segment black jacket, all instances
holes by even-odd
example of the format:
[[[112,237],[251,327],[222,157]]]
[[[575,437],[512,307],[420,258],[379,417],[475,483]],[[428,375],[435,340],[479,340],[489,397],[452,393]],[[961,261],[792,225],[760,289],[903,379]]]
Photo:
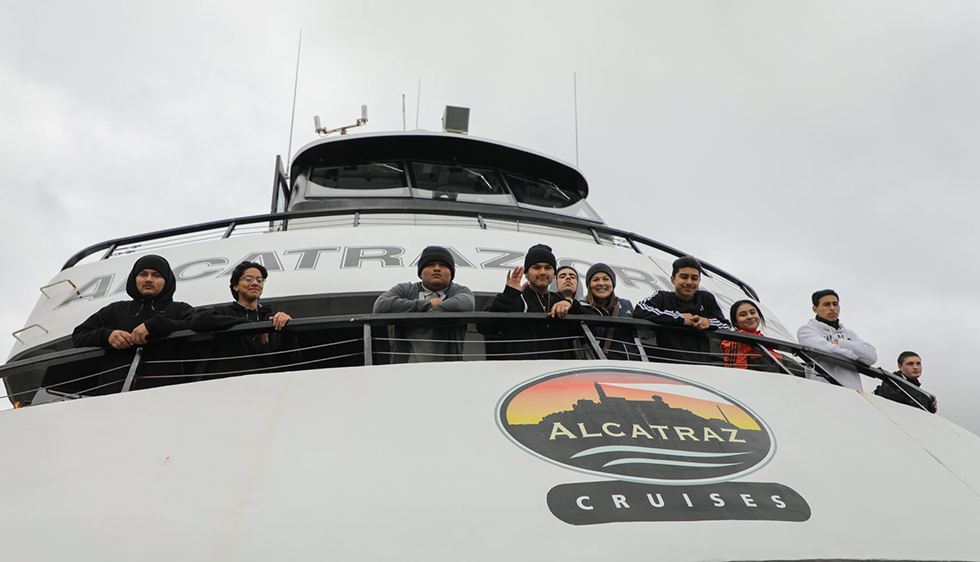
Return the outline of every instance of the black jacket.
[[[896,384],[884,379],[879,386],[874,390],[874,394],[893,401],[917,408],[921,406],[932,413],[936,413],[931,400],[927,401],[926,397],[919,397],[906,392],[898,388]],[[894,375],[917,387],[922,387],[917,378],[913,379],[905,377],[900,371],[894,371]]]
[[[296,334],[287,328],[280,331],[270,330],[267,334],[267,342],[263,343],[263,334],[224,336],[219,336],[207,344],[206,359],[212,360],[201,362],[198,373],[215,374],[206,378],[217,378],[242,374],[246,371],[268,372],[277,367],[291,364],[298,361],[299,352],[268,354],[281,351],[296,350],[298,346]],[[257,310],[251,310],[237,302],[232,302],[196,312],[191,325],[192,330],[200,332],[211,332],[225,329],[242,324],[256,322],[267,322],[271,326],[270,318],[276,313],[269,307],[261,304]]]
[[[598,340],[599,346],[603,349],[607,359],[640,361],[641,357],[635,342],[636,333],[634,329],[627,327],[612,327],[590,326],[591,331]],[[616,317],[633,318],[634,308],[631,302],[625,299],[619,299]],[[612,316],[613,311],[593,306],[583,303],[582,307],[585,313],[600,316]]]
[[[90,347],[94,346],[111,348],[103,361],[102,370],[118,368],[100,376],[98,382],[99,388],[94,390],[92,394],[105,394],[120,391],[128,371],[121,366],[131,364],[135,352],[133,348],[121,351],[112,349],[109,343],[109,335],[116,330],[131,332],[141,324],[146,325],[148,342],[164,337],[175,331],[189,329],[194,310],[189,304],[172,300],[176,289],[176,279],[168,263],[161,256],[149,255],[138,259],[127,279],[126,292],[133,300],[112,303],[102,308],[74,329],[71,337],[74,347]],[[182,357],[178,346],[168,345],[148,345],[144,350],[138,371],[136,389],[182,381],[179,377],[171,379],[145,379],[140,382],[139,377],[182,375],[184,371],[181,363],[155,364],[144,364],[151,361],[178,359]],[[143,269],[155,269],[166,279],[162,292],[152,299],[145,299],[137,289],[136,276]],[[82,386],[89,389],[97,386],[94,380]]]
[[[488,338],[487,349],[487,358],[501,360],[568,359],[575,359],[575,348],[585,345],[583,339],[571,339],[576,336],[583,336],[578,323],[564,320],[552,320],[543,323],[527,321],[517,317],[504,325],[478,325],[478,330]],[[550,292],[546,295],[539,295],[529,287],[521,291],[508,286],[491,300],[486,309],[490,312],[545,313],[549,312],[554,304],[562,300],[570,301],[569,314],[580,314],[584,311],[579,303],[558,293]],[[492,343],[496,338],[500,343]]]
[[[657,350],[653,355],[670,360],[676,360],[687,363],[714,363],[709,354],[710,345],[707,337],[695,328],[684,328],[684,312],[708,318],[710,323],[709,330],[723,329],[730,330],[732,325],[725,318],[713,295],[708,292],[699,290],[688,300],[683,300],[673,291],[660,290],[640,302],[634,309],[634,317],[649,320],[658,325],[679,327],[682,329],[656,330]]]

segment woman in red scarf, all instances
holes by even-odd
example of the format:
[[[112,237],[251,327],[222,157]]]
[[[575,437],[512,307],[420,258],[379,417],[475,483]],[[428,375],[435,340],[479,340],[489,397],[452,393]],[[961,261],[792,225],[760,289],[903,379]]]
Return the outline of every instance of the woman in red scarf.
[[[721,349],[725,354],[724,359],[726,367],[745,369],[750,368],[758,370],[772,370],[772,365],[750,344],[733,341],[721,341]],[[730,318],[737,331],[765,337],[761,330],[765,323],[763,313],[752,300],[740,300],[733,304],[730,311]],[[779,353],[769,350],[776,358],[780,358]]]

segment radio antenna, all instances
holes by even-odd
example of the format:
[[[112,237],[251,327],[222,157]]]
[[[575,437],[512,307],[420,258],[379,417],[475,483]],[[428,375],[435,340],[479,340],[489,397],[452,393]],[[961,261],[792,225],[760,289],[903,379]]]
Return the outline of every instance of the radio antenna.
[[[415,129],[418,130],[419,126],[419,111],[420,105],[421,85],[423,79],[419,78],[418,86],[417,103],[416,121],[415,125]]]
[[[574,109],[575,142],[576,166],[579,167],[579,142],[578,127],[577,104],[577,73],[573,73],[573,87]]]
[[[290,164],[291,154],[291,146],[293,139],[293,135],[296,103],[298,87],[298,80],[300,65],[300,60],[302,36],[302,30],[299,31],[299,40],[297,52],[297,59],[294,86],[294,92],[292,104],[292,111],[288,146],[286,164],[287,168]]]

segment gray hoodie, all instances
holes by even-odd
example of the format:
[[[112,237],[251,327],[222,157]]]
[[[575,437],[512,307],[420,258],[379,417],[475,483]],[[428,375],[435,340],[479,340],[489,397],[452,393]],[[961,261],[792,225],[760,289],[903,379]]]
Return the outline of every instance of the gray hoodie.
[[[393,327],[392,363],[454,361],[460,361],[466,332],[466,322],[459,325],[442,326],[420,325],[413,326],[399,325]],[[453,282],[441,292],[444,296],[441,303],[432,307],[430,292],[419,282],[410,282],[396,285],[378,297],[374,305],[373,313],[461,312],[472,312],[475,308],[475,301],[471,289]]]

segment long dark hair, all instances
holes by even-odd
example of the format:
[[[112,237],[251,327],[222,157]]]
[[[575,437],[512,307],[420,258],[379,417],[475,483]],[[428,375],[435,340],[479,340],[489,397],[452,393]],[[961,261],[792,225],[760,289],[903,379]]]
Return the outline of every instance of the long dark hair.
[[[747,299],[737,301],[733,304],[730,310],[730,318],[735,328],[739,329],[737,321],[737,313],[740,306],[744,304],[752,305],[757,310],[760,320],[759,332],[765,325],[765,319],[761,307],[754,301]]]

